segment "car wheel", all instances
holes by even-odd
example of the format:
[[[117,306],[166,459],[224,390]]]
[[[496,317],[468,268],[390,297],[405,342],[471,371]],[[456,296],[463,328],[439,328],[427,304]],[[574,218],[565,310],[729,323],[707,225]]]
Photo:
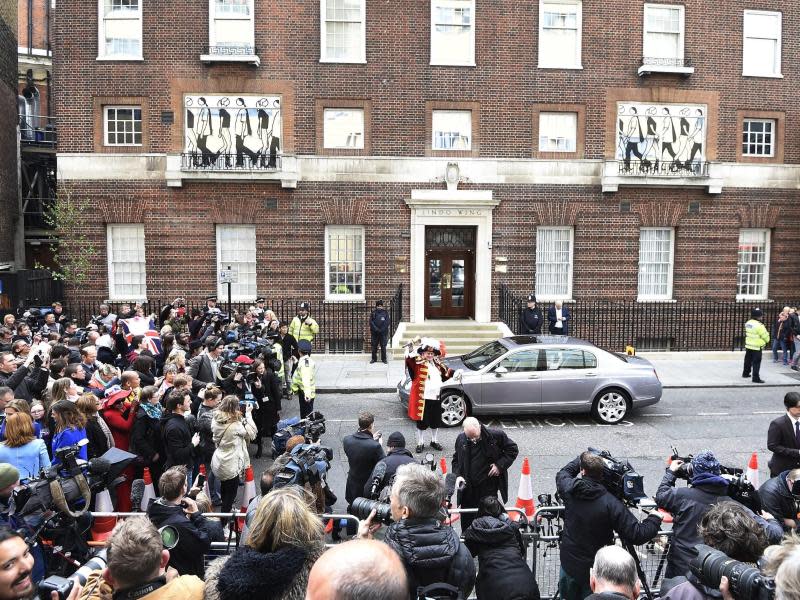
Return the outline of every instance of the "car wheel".
[[[466,417],[468,412],[467,403],[463,395],[457,392],[446,392],[441,399],[442,415],[441,419],[443,424],[448,427],[452,427],[460,425]]]
[[[623,420],[629,408],[629,400],[627,395],[624,391],[614,388],[604,390],[599,393],[594,400],[591,411],[593,418],[604,424],[616,424]]]

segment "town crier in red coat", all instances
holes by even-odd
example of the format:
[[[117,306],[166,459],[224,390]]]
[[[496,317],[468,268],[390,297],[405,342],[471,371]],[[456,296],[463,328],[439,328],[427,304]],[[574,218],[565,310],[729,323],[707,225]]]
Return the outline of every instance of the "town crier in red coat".
[[[441,360],[441,343],[431,338],[422,338],[419,346],[416,350],[412,348],[408,353],[406,359],[406,365],[412,380],[408,411],[409,417],[417,423],[417,441],[416,452],[421,453],[424,447],[424,430],[431,428],[431,447],[439,451],[443,449],[437,440],[438,429],[441,425],[442,408],[439,395],[442,384],[453,376],[453,370],[447,367]]]

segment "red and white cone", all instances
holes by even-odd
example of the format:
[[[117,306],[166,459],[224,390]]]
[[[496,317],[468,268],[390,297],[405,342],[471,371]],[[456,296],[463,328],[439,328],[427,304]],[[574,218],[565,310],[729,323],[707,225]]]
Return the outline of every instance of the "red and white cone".
[[[207,471],[205,464],[200,464],[199,469],[199,473],[203,476],[204,480],[203,488],[202,490],[206,497],[210,500],[211,496],[208,482]]]
[[[152,476],[148,467],[144,467],[143,478],[145,486],[139,509],[143,512],[146,512],[150,502],[157,497],[152,480]]]
[[[529,460],[526,456],[523,461],[522,470],[515,507],[524,511],[525,515],[529,520],[533,518],[535,511],[533,496],[531,474]],[[520,518],[518,512],[512,511],[509,516],[516,520]]]
[[[755,489],[758,489],[760,485],[760,480],[758,468],[758,463],[757,452],[753,452],[749,461],[748,466],[746,472],[746,477],[749,482],[753,485]]]
[[[245,474],[245,482],[240,513],[246,513],[250,502],[256,495],[253,471],[252,466],[247,466]],[[240,529],[244,526],[244,518],[238,519]]]
[[[117,521],[116,517],[94,517],[91,528],[91,536],[94,541],[101,542],[105,541],[109,538],[114,527]],[[105,489],[95,495],[94,512],[114,512],[114,508],[109,491]]]
[[[446,458],[441,456],[440,461],[440,467],[441,473],[444,477],[448,472]]]

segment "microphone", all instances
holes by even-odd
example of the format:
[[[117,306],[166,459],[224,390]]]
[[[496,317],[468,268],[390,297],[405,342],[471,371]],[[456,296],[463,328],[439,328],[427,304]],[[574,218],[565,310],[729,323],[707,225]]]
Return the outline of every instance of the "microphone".
[[[111,469],[111,462],[101,457],[90,460],[88,466],[89,471],[90,475],[104,475],[108,473]]]
[[[375,474],[373,478],[372,485],[370,491],[370,498],[375,498],[378,492],[386,474],[387,466],[385,461],[380,461],[375,468]]]
[[[138,512],[144,496],[145,484],[143,479],[134,479],[131,485],[131,489],[130,498],[134,512]]]
[[[453,473],[448,473],[445,477],[445,490],[446,498],[450,499],[455,491],[457,476]]]

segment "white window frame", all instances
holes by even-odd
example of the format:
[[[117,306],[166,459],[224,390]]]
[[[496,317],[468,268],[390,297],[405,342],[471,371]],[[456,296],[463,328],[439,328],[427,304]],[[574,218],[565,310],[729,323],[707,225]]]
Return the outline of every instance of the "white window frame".
[[[107,262],[108,284],[109,300],[119,301],[138,300],[136,301],[146,300],[147,296],[146,247],[145,249],[144,224],[108,224],[106,233],[107,235]],[[115,280],[115,263],[113,259],[113,244],[114,230],[126,230],[141,230],[141,241],[144,254],[141,262],[144,266],[144,293],[139,296],[134,295],[117,293],[117,284]]]
[[[103,113],[103,146],[112,147],[141,147],[143,144],[143,126],[143,111],[141,105],[105,105],[102,107]],[[134,110],[138,109],[140,113],[141,130],[139,134],[142,140],[140,143],[109,143],[108,136],[108,110],[118,110],[120,109],[125,110]]]
[[[332,0],[320,0],[320,62],[345,63],[366,63],[366,0],[360,0],[361,14],[360,13],[361,33],[361,42],[359,51],[354,59],[343,59],[327,56],[327,46],[326,42],[327,30],[327,22],[326,18],[327,8],[327,3]]]
[[[744,151],[752,144],[759,146],[767,147],[766,142],[746,142],[742,138],[742,156],[752,158],[770,158],[775,156],[776,143],[777,119],[757,118],[744,117],[742,123],[742,137],[744,138],[746,131],[747,124],[755,122],[760,123],[771,123],[771,141],[769,144],[769,153],[754,154]]]
[[[471,17],[470,38],[470,54],[461,61],[449,61],[434,57],[434,53],[435,43],[434,39],[436,35],[435,26],[435,19],[436,9],[440,0],[431,0],[430,39],[430,64],[444,66],[475,66],[475,35],[476,25],[475,0],[463,0],[464,4],[469,4]]]
[[[252,286],[252,293],[243,294],[238,291],[241,286],[241,277],[239,279],[240,282],[232,284],[232,289],[231,300],[240,302],[249,301],[254,301],[257,295],[257,287],[258,267],[256,258],[257,256],[257,226],[248,224],[216,224],[216,272],[218,295],[221,298],[227,298],[227,284],[223,284],[219,282],[219,273],[227,263],[223,263],[222,258],[222,251],[221,234],[224,229],[235,230],[252,230],[253,234],[254,244],[252,250],[252,261],[247,261],[255,265],[254,278]]]
[[[107,60],[111,61],[116,60],[143,60],[143,29],[142,25],[143,21],[142,13],[144,0],[138,0],[138,17],[132,17],[126,20],[135,21],[140,44],[139,49],[140,51],[138,55],[128,54],[106,54],[105,31],[105,24],[106,20],[105,13],[105,0],[98,0],[98,53],[97,60]]]
[[[325,107],[323,110],[323,121],[322,125],[323,143],[323,148],[327,150],[330,149],[363,150],[365,142],[365,128],[366,130],[365,117],[366,117],[364,108],[358,107]],[[326,114],[330,111],[349,111],[361,113],[361,132],[353,131],[348,135],[356,135],[357,145],[344,145],[342,146],[328,145],[327,124]]]
[[[247,0],[249,12],[249,17],[232,15],[220,17],[232,21],[234,20],[241,21],[243,25],[247,27],[249,38],[247,42],[242,44],[242,47],[249,47],[253,48],[253,54],[255,54],[255,42],[254,25],[255,21],[254,0]],[[216,39],[216,22],[217,18],[216,11],[216,0],[208,0],[209,4],[209,46],[218,46]],[[238,46],[233,46],[230,48],[235,48]],[[247,25],[243,24],[247,21]]]
[[[365,297],[366,281],[366,275],[365,271],[366,259],[365,255],[366,249],[365,229],[363,226],[347,225],[326,225],[324,234],[325,238],[324,242],[325,260],[324,282],[325,288],[325,300],[333,302],[364,301]],[[332,233],[337,231],[348,232],[357,232],[361,238],[361,286],[362,290],[360,294],[352,294],[334,293],[330,292],[330,239]]]
[[[675,229],[672,227],[641,227],[640,232],[639,257],[637,273],[637,301],[649,301],[672,300],[673,296],[674,255],[675,237]],[[669,244],[669,259],[667,277],[667,290],[665,294],[647,294],[642,292],[640,279],[641,275],[642,261],[642,233],[646,231],[668,231],[670,235]]]
[[[645,3],[643,9],[643,27],[642,50],[642,56],[645,58],[664,58],[666,57],[649,57],[645,52],[645,48],[647,43],[648,29],[648,19],[647,17],[648,9],[677,9],[679,12],[679,26],[680,28],[678,36],[678,56],[666,58],[673,58],[677,61],[683,61],[685,54],[685,6],[672,4]],[[665,33],[663,32],[653,32],[656,33]],[[681,64],[674,66],[683,66]]]
[[[547,69],[571,69],[578,70],[582,69],[582,0],[539,0],[538,49],[538,68]],[[544,47],[546,39],[544,23],[544,13],[546,4],[564,4],[576,6],[576,26],[577,30],[576,41],[577,46],[576,51],[576,63],[572,65],[560,65],[553,62],[549,63],[543,60],[547,53],[547,49]]]
[[[737,248],[737,253],[736,300],[764,300],[768,299],[769,284],[770,262],[771,230],[767,228],[740,228]],[[742,243],[742,236],[749,233],[756,233],[763,234],[765,238],[765,248],[763,284],[763,293],[759,294],[743,294],[739,293],[739,278],[740,274],[739,270],[742,263],[739,262],[739,247]]]
[[[542,226],[537,227],[535,257],[536,269],[535,292],[538,301],[568,301],[572,299],[573,287],[574,265],[574,227],[568,226]],[[567,290],[565,294],[552,294],[548,289],[543,289],[540,280],[540,276],[541,272],[540,265],[546,264],[544,260],[540,260],[540,243],[542,238],[541,233],[544,230],[557,230],[569,232],[569,259],[567,281]]]
[[[573,111],[539,111],[538,138],[538,152],[549,152],[567,154],[577,152],[578,124],[578,113]],[[546,148],[542,148],[542,118],[550,115],[569,115],[574,116],[575,122],[575,127],[573,131],[573,136],[571,139],[572,145],[572,149],[554,150]],[[570,138],[562,137],[553,138],[548,135],[548,140],[555,139],[557,140],[562,139],[570,141]]]
[[[431,150],[438,152],[472,152],[474,135],[473,126],[473,111],[468,109],[431,109]],[[435,121],[435,115],[444,113],[465,113],[469,114],[470,124],[468,143],[465,148],[440,148],[436,146],[437,132]]]
[[[742,31],[743,31],[742,46],[742,75],[753,77],[782,78],[782,12],[778,11],[754,10],[743,10]],[[746,63],[745,61],[746,43],[748,38],[746,21],[748,15],[757,16],[778,16],[778,34],[776,42],[776,54],[774,58],[773,71],[768,73],[760,72],[748,72],[745,67]],[[755,39],[774,39],[772,38],[752,38]]]

